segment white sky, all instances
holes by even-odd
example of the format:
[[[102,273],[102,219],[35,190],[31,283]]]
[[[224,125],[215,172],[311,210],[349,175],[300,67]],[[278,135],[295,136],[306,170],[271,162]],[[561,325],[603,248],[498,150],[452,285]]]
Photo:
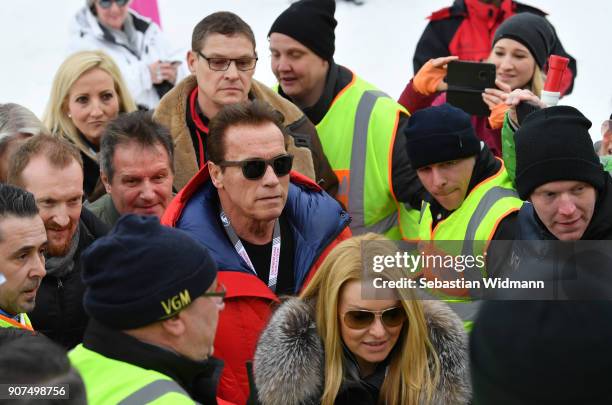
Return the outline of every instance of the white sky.
[[[432,11],[451,4],[453,0],[365,0],[366,5],[358,6],[343,2],[338,3],[336,17],[338,24],[336,31],[336,61],[348,67],[392,96],[397,98],[412,75],[412,57],[416,43],[426,23],[425,19]],[[85,4],[85,0],[20,0],[0,2],[0,46],[2,57],[0,72],[0,102],[16,102],[24,105],[40,116],[45,108],[53,75],[66,54],[68,25],[77,9]],[[612,88],[609,71],[612,66],[612,54],[610,46],[609,22],[612,15],[612,2],[605,0],[524,0],[524,2],[547,11],[567,51],[578,60],[578,74],[573,94],[560,102],[575,106],[594,122],[590,135],[595,139],[600,139],[600,123],[612,114]],[[251,25],[255,33],[260,58],[255,77],[271,86],[275,80],[270,70],[266,34],[273,20],[291,3],[287,0],[159,0],[163,30],[177,48],[189,49],[192,28],[202,18],[213,11],[226,10],[235,12]]]

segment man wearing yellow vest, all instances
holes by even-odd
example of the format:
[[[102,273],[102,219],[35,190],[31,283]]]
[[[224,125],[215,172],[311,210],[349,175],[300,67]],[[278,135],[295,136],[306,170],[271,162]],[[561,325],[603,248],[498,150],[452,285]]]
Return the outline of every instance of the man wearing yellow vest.
[[[482,256],[487,242],[493,239],[508,239],[504,235],[513,236],[514,224],[510,219],[515,217],[523,202],[519,198],[511,183],[502,160],[494,156],[483,142],[479,141],[471,124],[469,114],[448,104],[416,111],[411,117],[404,131],[407,143],[410,161],[428,194],[422,205],[419,223],[419,239],[435,241],[463,241],[460,247],[452,246],[459,251],[447,253]],[[452,306],[468,325],[475,315],[476,306]]]
[[[85,265],[83,280],[86,286],[84,305],[91,318],[82,343],[69,353],[71,361],[81,374],[85,384],[89,404],[143,403],[170,404],[227,404],[216,398],[216,389],[223,362],[211,357],[219,311],[223,309],[225,290],[217,281],[217,268],[207,249],[181,231],[160,225],[156,217],[127,214],[119,219],[111,233],[96,242],[82,254]]]
[[[338,198],[347,207],[352,219],[351,228],[355,235],[369,231],[385,234],[392,239],[415,239],[417,234],[418,209],[423,190],[408,162],[405,150],[405,138],[396,135],[408,117],[408,112],[376,87],[360,78],[348,68],[336,64],[333,59],[336,21],[334,17],[335,0],[301,0],[294,3],[275,20],[269,32],[272,70],[279,83],[278,92],[297,105],[316,126],[325,154],[337,176],[340,183]],[[413,226],[405,228],[402,236],[397,226],[398,214],[404,217],[404,223],[412,222]]]
[[[26,314],[34,309],[37,291],[46,272],[44,254],[47,243],[46,231],[33,195],[25,190],[10,185],[0,184],[0,328],[18,328],[32,330],[32,325]]]

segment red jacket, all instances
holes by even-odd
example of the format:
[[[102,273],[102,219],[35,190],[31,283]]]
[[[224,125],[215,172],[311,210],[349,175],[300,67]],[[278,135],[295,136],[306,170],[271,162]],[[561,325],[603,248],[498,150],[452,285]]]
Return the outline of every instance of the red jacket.
[[[208,247],[219,268],[218,281],[223,283],[227,291],[225,308],[220,314],[214,346],[214,356],[225,361],[225,366],[218,389],[218,397],[243,405],[249,396],[249,384],[246,363],[252,360],[258,339],[279,299],[268,286],[251,272],[236,252],[217,220],[218,216],[217,193],[209,178],[208,169],[205,165],[174,198],[162,218],[162,224],[182,229]],[[307,177],[292,171],[284,214],[292,227],[295,248],[294,267],[296,284],[295,291],[299,292],[309,281],[331,249],[339,242],[352,236],[348,227],[349,217],[337,202]]]
[[[487,59],[490,53],[492,40],[496,30],[502,22],[517,13],[528,12],[542,16],[546,16],[545,12],[536,8],[511,0],[502,0],[499,8],[484,3],[480,0],[455,0],[452,6],[441,9],[431,14],[429,22],[417,44],[413,60],[414,74],[430,59],[444,56],[457,55],[462,60],[482,61]],[[577,72],[576,60],[564,50],[562,43],[558,38],[550,53],[570,58],[568,73],[563,78],[561,91],[563,95],[571,93]],[[548,71],[546,65],[544,71]]]

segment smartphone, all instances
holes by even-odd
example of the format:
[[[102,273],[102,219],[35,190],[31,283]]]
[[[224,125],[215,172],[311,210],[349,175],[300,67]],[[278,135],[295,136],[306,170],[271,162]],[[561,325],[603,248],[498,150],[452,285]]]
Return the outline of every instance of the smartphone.
[[[446,81],[448,85],[447,96],[447,102],[461,109],[470,114],[480,116],[489,116],[490,112],[489,108],[482,98],[482,94],[485,88],[496,88],[495,84],[496,72],[494,64],[488,63],[461,61],[450,61],[448,65]]]

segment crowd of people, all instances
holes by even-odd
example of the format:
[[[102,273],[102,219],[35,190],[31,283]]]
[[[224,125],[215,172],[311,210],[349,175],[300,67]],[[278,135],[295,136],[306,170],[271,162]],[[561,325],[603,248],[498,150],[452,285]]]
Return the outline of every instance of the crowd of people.
[[[238,15],[222,10],[206,16],[194,27],[187,57],[173,54],[158,24],[130,8],[131,0],[87,0],[74,17],[69,55],[56,71],[44,116],[40,120],[24,105],[0,103],[0,383],[69,387],[63,399],[74,404],[378,404],[606,404],[612,399],[605,383],[611,358],[607,349],[609,301],[587,299],[612,289],[604,280],[612,279],[584,265],[584,250],[571,243],[612,240],[611,119],[602,125],[602,143],[594,145],[588,133],[591,123],[576,107],[551,105],[541,98],[552,54],[569,59],[559,90],[560,97],[573,91],[578,62],[565,51],[557,33],[541,10],[509,0],[460,0],[432,14],[414,54],[414,75],[397,101],[335,59],[335,0],[299,0],[289,5],[269,27],[270,68],[278,82],[273,88],[252,79],[259,60],[252,28]],[[425,300],[418,291],[397,287],[380,296],[370,294],[371,254],[392,256],[408,243],[451,256],[488,257],[478,277],[488,279],[517,274],[526,279],[582,280],[581,286],[552,291],[551,300],[512,300],[512,293],[486,301],[469,288],[429,289]],[[457,60],[487,62],[495,66],[495,87],[480,91],[489,116],[473,115],[448,102],[447,65]],[[405,279],[406,269],[394,263],[378,276],[391,286]],[[412,279],[440,280],[442,270],[422,265]],[[606,258],[605,243],[591,261]],[[525,102],[535,111],[521,116]],[[459,270],[454,275],[463,281],[470,277]]]

